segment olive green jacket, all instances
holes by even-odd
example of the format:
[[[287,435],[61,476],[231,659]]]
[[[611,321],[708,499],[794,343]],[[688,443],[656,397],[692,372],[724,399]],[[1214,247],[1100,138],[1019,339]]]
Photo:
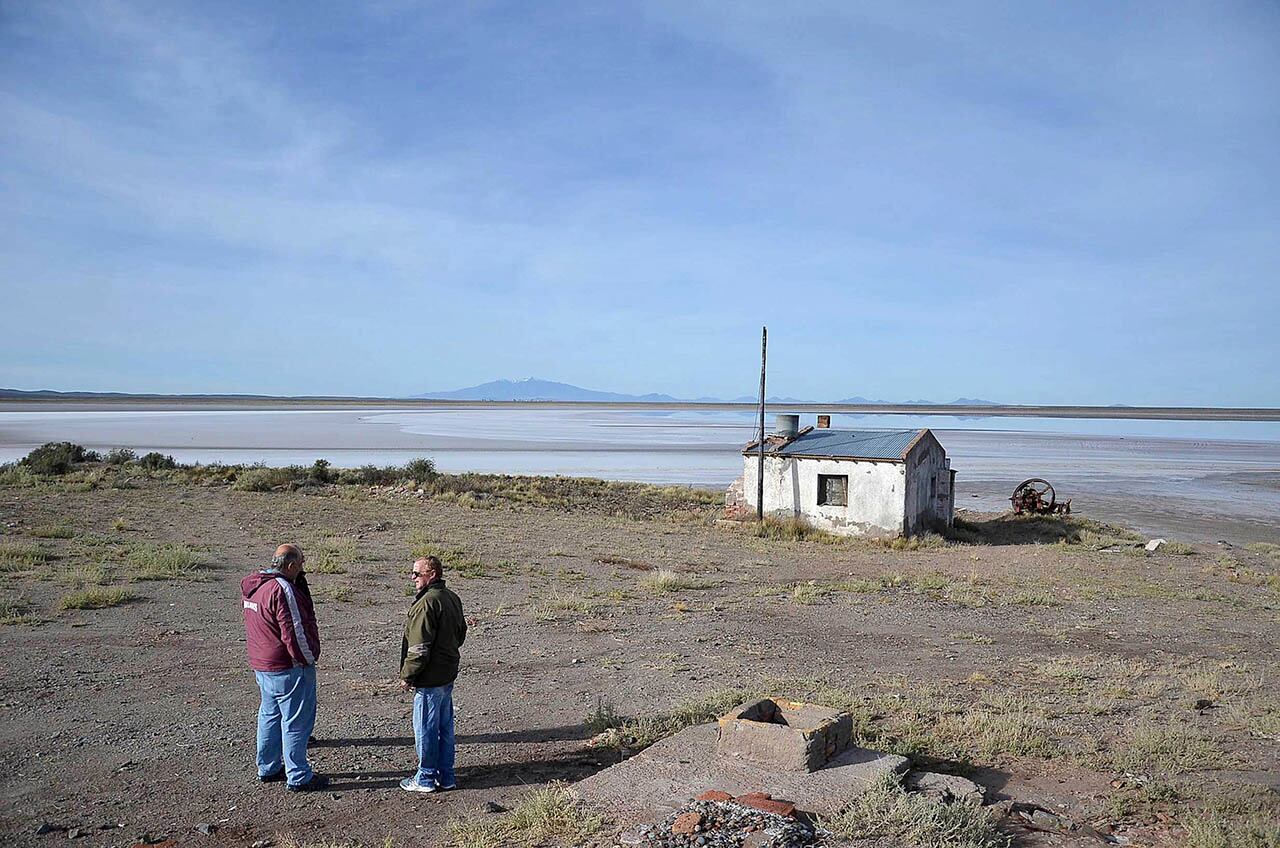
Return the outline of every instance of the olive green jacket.
[[[435,580],[426,586],[417,596],[408,613],[401,653],[400,677],[414,687],[425,688],[443,686],[453,682],[458,675],[460,656],[459,648],[465,640],[467,627],[460,599],[455,593],[447,589],[443,580]]]

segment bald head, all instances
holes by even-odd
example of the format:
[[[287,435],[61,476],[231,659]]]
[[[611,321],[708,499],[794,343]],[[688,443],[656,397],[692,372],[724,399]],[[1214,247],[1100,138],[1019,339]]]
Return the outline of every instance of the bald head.
[[[277,548],[272,558],[272,565],[287,575],[292,576],[301,570],[305,558],[300,548],[293,544],[281,544]]]

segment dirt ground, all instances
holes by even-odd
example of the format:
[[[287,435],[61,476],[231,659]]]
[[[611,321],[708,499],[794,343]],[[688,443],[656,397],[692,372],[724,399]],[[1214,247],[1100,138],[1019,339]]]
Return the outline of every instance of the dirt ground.
[[[1052,544],[1038,531],[993,533],[1006,544],[952,544],[918,550],[758,538],[699,507],[638,520],[601,509],[469,504],[348,485],[262,493],[155,480],[123,489],[51,485],[0,488],[0,545],[12,555],[0,578],[9,623],[0,632],[0,836],[7,845],[64,844],[114,846],[167,838],[182,844],[247,846],[257,840],[343,840],[370,845],[436,844],[445,821],[491,800],[506,805],[532,787],[589,776],[618,758],[614,750],[589,747],[584,718],[600,705],[632,717],[659,714],[687,699],[729,687],[852,703],[869,737],[938,769],[966,772],[998,798],[1030,803],[1140,845],[1188,845],[1184,826],[1275,818],[1280,787],[1280,658],[1274,644],[1280,616],[1280,568],[1272,551],[1218,545],[1149,555],[1130,545]],[[334,780],[330,792],[303,795],[256,782],[253,755],[257,689],[245,659],[238,582],[287,540],[306,549],[323,642],[314,766]],[[406,795],[396,784],[413,766],[410,700],[394,686],[412,548],[438,550],[473,622],[456,691],[459,790],[437,796]],[[201,564],[186,579],[140,580],[133,554],[167,543],[188,544]],[[113,608],[58,610],[63,595],[96,585],[136,592],[136,598]],[[1017,845],[1100,845],[1093,837],[1016,829]],[[654,583],[657,569],[680,575],[665,592]]]

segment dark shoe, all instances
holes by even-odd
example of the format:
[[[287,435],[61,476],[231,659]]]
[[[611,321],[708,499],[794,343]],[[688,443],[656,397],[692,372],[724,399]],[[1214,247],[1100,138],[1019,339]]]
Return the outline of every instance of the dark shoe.
[[[274,773],[266,775],[259,775],[258,780],[262,783],[273,783],[280,782],[285,780],[285,770],[282,766],[280,770]]]
[[[329,778],[325,776],[317,774],[313,774],[312,778],[307,783],[299,784],[287,784],[287,790],[291,792],[304,792],[319,791],[325,789],[329,783]]]

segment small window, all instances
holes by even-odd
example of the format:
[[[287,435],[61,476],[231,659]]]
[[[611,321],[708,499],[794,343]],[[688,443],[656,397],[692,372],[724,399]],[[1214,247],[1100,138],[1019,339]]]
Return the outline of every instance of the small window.
[[[936,500],[937,496],[937,488],[938,480],[936,476],[930,479],[930,500]]]
[[[818,474],[818,480],[817,505],[838,506],[847,506],[848,488],[848,475],[828,475]]]

